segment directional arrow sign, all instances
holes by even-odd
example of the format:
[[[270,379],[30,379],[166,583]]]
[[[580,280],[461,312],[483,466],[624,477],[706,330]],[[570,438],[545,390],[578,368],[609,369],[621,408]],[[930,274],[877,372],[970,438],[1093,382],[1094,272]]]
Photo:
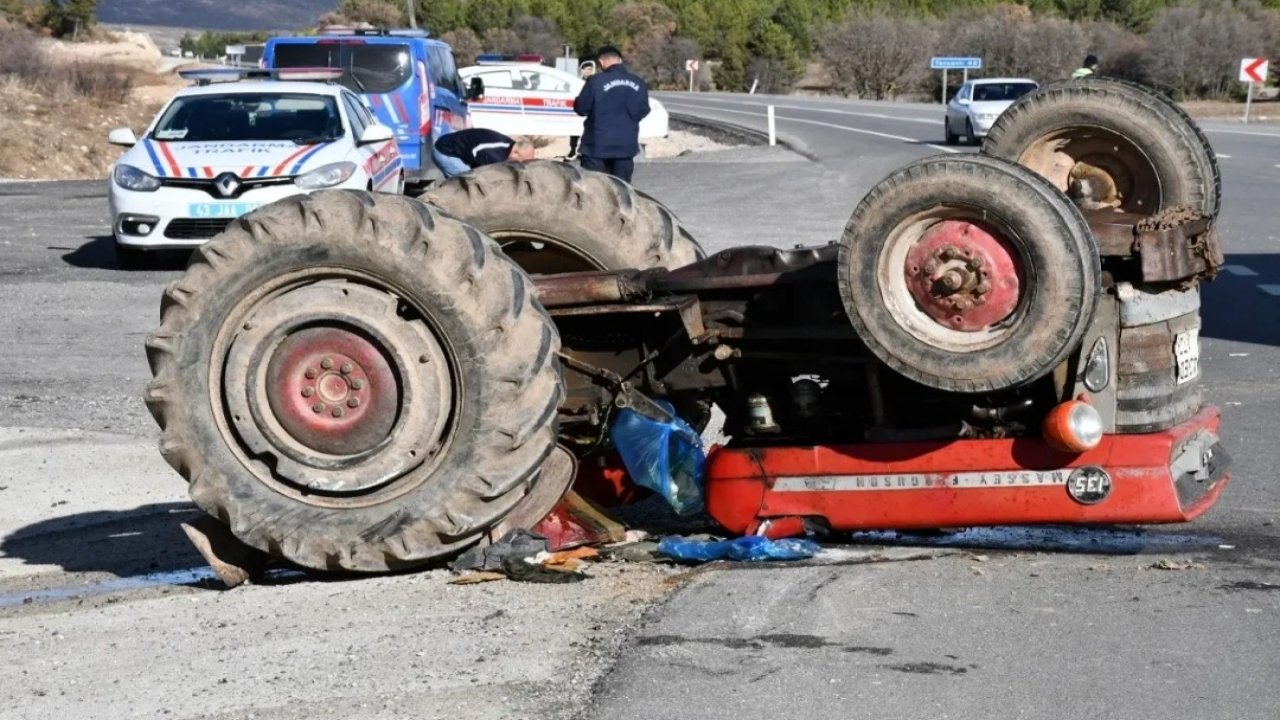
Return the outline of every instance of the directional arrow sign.
[[[1241,60],[1239,80],[1242,82],[1259,83],[1265,83],[1267,78],[1269,61],[1265,58],[1246,58]]]

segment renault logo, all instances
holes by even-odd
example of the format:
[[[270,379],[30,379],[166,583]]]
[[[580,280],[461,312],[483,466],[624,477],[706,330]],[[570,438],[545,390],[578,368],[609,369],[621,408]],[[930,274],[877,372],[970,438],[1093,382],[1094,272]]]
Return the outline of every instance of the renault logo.
[[[241,183],[235,175],[228,172],[218,176],[215,181],[215,186],[223,197],[230,197],[234,195],[239,188]]]

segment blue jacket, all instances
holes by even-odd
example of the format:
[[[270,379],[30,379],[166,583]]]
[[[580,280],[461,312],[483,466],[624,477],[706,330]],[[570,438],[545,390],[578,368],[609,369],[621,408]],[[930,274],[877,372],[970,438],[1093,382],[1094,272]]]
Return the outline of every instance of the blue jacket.
[[[642,79],[626,70],[621,63],[589,77],[573,105],[577,114],[586,116],[580,150],[582,156],[608,159],[631,158],[639,153],[639,122],[650,113],[647,85]]]

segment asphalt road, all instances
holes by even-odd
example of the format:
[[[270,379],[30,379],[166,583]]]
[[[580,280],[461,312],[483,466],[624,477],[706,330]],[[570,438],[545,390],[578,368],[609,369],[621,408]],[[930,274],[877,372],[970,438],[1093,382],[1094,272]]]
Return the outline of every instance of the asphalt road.
[[[1137,532],[1089,530],[980,532],[948,540],[970,547],[973,554],[921,562],[852,567],[737,569],[707,574],[674,597],[636,639],[607,680],[589,718],[767,717],[930,718],[1280,718],[1280,695],[1273,682],[1280,668],[1280,495],[1274,427],[1280,420],[1280,232],[1273,206],[1280,194],[1280,133],[1210,124],[1209,135],[1223,166],[1225,200],[1220,223],[1230,266],[1205,292],[1203,359],[1206,396],[1226,410],[1226,442],[1235,462],[1234,480],[1215,512],[1188,526]],[[910,159],[942,151],[940,107],[811,99],[662,94],[670,110],[764,129],[767,103],[776,104],[779,133],[817,159],[812,171],[782,173],[773,185],[734,184],[743,200],[753,197],[786,218],[801,214],[829,233],[803,242],[834,237],[857,196],[886,171]],[[1152,569],[1162,557],[1193,561],[1182,571]]]
[[[1280,716],[1280,525],[1275,429],[1280,423],[1280,232],[1273,209],[1280,192],[1280,133],[1224,125],[1209,127],[1225,173],[1222,228],[1231,266],[1205,293],[1202,364],[1206,395],[1225,410],[1235,480],[1214,512],[1189,526],[1152,530],[1002,530],[951,537],[961,550],[931,546],[890,555],[900,561],[868,563],[881,546],[851,544],[818,563],[766,568],[720,568],[685,576],[645,566],[603,570],[588,583],[548,588],[499,583],[456,589],[439,572],[350,582],[288,577],[227,593],[212,591],[175,525],[193,514],[180,482],[154,452],[155,428],[140,399],[148,375],[141,343],[156,322],[161,286],[179,275],[180,257],[149,271],[123,272],[113,262],[101,182],[0,185],[0,364],[7,369],[0,390],[0,685],[11,699],[0,718],[122,717],[319,718],[373,717],[686,719],[770,716],[1076,718],[1275,718]],[[908,160],[941,151],[938,107],[778,97],[778,130],[812,159],[778,148],[751,148],[641,164],[636,184],[670,204],[709,250],[753,242],[786,246],[834,241],[857,201],[878,179]],[[763,128],[767,97],[662,95],[671,110]],[[1185,570],[1151,569],[1161,559]]]

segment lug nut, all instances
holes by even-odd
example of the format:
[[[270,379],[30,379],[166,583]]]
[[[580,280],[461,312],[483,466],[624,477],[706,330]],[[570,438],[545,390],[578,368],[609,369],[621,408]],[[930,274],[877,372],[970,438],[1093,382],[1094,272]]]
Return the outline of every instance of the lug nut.
[[[325,409],[325,405],[322,403],[317,403],[312,406],[313,412],[317,414],[322,413]]]
[[[928,261],[924,268],[926,274],[931,275],[935,273],[938,268],[938,264],[932,260]]]
[[[344,363],[340,368],[340,372],[345,375],[346,374],[350,374],[353,370],[353,365],[350,363]]]
[[[362,389],[364,384],[361,379],[356,378],[350,381],[350,387],[354,390],[358,390]]]
[[[359,398],[351,397],[347,402],[347,406],[350,408],[357,408],[360,404]]]
[[[327,370],[331,369],[333,366],[332,360],[325,358],[321,363],[321,368]]]
[[[976,270],[984,266],[984,259],[980,256],[973,256],[967,263],[969,267]]]
[[[990,292],[991,288],[989,283],[982,281],[974,288],[974,292],[979,295],[983,295]]]
[[[317,377],[318,373],[314,368],[308,368],[304,374],[307,379],[314,379]]]
[[[950,270],[939,279],[944,288],[950,291],[955,291],[964,285],[964,278],[962,274],[955,270]]]
[[[343,408],[339,407],[335,407],[332,411],[332,417],[339,418],[343,416],[344,412]]]
[[[303,388],[301,392],[302,396],[308,398],[313,396],[315,391],[313,387],[308,386]]]

